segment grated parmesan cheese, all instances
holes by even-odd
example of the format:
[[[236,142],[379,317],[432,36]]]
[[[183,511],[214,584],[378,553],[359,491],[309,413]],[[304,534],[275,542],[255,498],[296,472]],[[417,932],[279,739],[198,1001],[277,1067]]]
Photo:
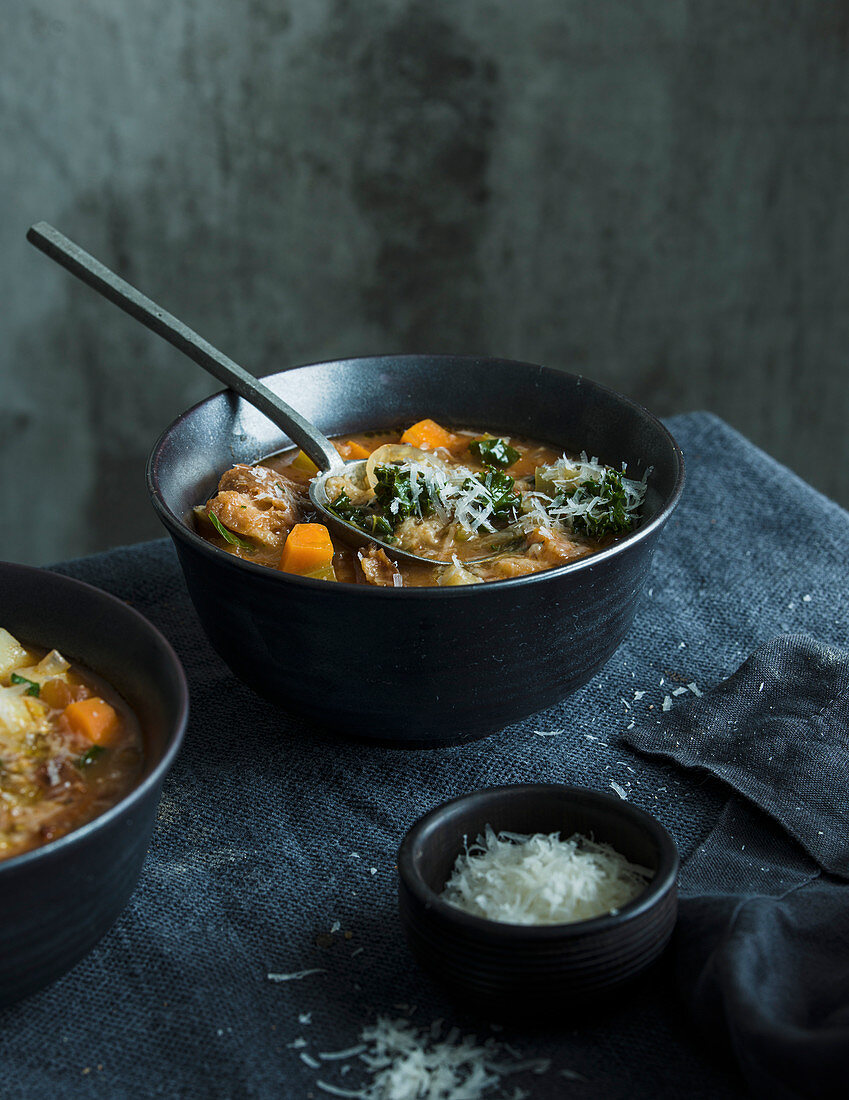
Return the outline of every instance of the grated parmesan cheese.
[[[425,514],[420,501],[423,488],[426,493],[426,498],[440,522],[444,525],[454,521],[467,531],[495,533],[496,529],[489,521],[494,512],[492,495],[487,485],[478,481],[472,469],[462,466],[444,466],[411,460],[393,464],[409,476],[411,495],[417,516],[421,519]]]
[[[610,846],[576,834],[563,841],[558,833],[526,835],[503,832],[497,834],[488,825],[483,836],[459,855],[442,895],[445,901],[469,913],[492,920],[516,924],[552,924],[569,923],[601,915],[626,904],[642,891],[653,874],[650,870],[632,864]]]
[[[408,477],[414,516],[422,520],[430,508],[443,526],[453,522],[466,532],[475,534],[496,533],[497,529],[491,521],[495,513],[491,474],[482,474],[462,465],[450,466],[432,460],[425,462],[412,457],[391,464]],[[609,503],[604,496],[579,493],[561,500],[560,491],[575,490],[578,485],[601,484],[610,468],[583,453],[580,459],[573,460],[564,455],[551,466],[538,468],[544,484],[551,488],[553,495],[538,490],[523,493],[519,516],[512,526],[527,536],[538,529],[551,538],[552,531],[573,530],[575,519],[596,520],[607,512]],[[621,482],[625,497],[623,506],[625,516],[634,519],[645,497],[650,469],[646,470],[641,481],[625,478],[623,465]],[[399,502],[393,501],[389,510],[397,514]]]
[[[550,1069],[550,1059],[508,1060],[518,1055],[491,1038],[480,1044],[474,1036],[462,1036],[458,1028],[452,1028],[442,1037],[443,1021],[436,1021],[428,1027],[416,1028],[408,1020],[379,1017],[374,1026],[362,1029],[359,1046],[329,1057],[331,1061],[349,1053],[364,1064],[371,1080],[360,1088],[344,1088],[330,1081],[317,1079],[315,1083],[318,1090],[332,1096],[361,1100],[482,1100],[486,1097],[497,1097],[493,1092],[501,1083],[501,1077],[517,1073],[544,1074]],[[510,1095],[511,1100],[521,1100],[531,1094],[516,1087]]]
[[[601,464],[596,457],[589,458],[583,451],[579,460],[573,460],[564,455],[549,467],[540,467],[538,483],[549,484],[557,491],[564,490],[568,493],[579,485],[600,484],[611,467]],[[571,528],[576,518],[587,520],[596,519],[606,511],[608,503],[602,495],[591,496],[581,494],[567,495],[565,500],[557,501],[543,493],[536,493],[537,502],[549,515],[549,523],[553,519]],[[624,477],[626,467],[623,463],[621,484],[625,495],[624,511],[626,516],[634,518],[646,495],[648,477],[652,469],[646,469],[641,482]]]

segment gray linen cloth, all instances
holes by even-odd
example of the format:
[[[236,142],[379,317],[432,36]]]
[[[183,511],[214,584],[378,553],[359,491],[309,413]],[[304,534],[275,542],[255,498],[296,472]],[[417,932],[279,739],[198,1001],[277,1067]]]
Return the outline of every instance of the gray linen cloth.
[[[729,1044],[704,1036],[679,992],[672,962],[657,969],[637,998],[615,1002],[601,1020],[497,1029],[455,1010],[415,967],[400,936],[395,897],[395,854],[402,835],[421,813],[455,794],[510,781],[563,781],[621,793],[656,816],[672,831],[685,860],[695,857],[741,798],[721,779],[633,749],[621,737],[645,726],[652,736],[683,702],[728,677],[758,645],[781,634],[804,634],[831,646],[849,646],[846,578],[849,516],[711,415],[691,414],[668,422],[688,457],[688,487],[661,543],[629,637],[599,676],[563,703],[478,743],[430,751],[388,750],[329,740],[259,699],[234,679],[207,645],[187,598],[173,552],[164,540],[59,566],[130,601],[170,637],[187,669],[193,708],[184,749],[166,782],[158,822],[139,886],[116,925],[87,958],[50,988],[0,1013],[0,1094],[11,1099],[52,1097],[322,1097],[318,1081],[355,1090],[369,1079],[363,1065],[320,1060],[317,1055],[351,1047],[378,1013],[428,1026],[440,1018],[465,1034],[494,1037],[526,1058],[551,1058],[548,1072],[517,1074],[486,1096],[510,1095],[519,1086],[536,1098],[739,1097],[749,1090]],[[267,974],[320,970],[297,981],[274,982]]]

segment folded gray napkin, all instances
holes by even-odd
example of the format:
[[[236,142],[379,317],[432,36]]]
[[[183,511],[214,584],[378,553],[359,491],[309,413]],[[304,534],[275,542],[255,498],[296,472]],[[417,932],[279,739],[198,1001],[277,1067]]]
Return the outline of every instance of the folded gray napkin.
[[[704,696],[673,707],[657,724],[627,731],[624,739],[641,752],[667,757],[687,768],[701,768],[722,780],[744,797],[731,799],[715,827],[682,868],[680,917],[676,938],[676,963],[680,990],[704,1030],[728,1041],[748,1083],[758,1095],[783,1098],[846,1096],[849,1067],[849,883],[849,654],[802,636],[781,636],[761,646],[734,675]]]

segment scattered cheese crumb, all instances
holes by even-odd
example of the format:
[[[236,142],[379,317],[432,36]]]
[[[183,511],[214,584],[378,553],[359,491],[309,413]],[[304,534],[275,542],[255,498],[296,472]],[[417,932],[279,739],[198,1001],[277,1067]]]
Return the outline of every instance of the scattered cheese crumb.
[[[318,1057],[322,1060],[341,1060],[348,1059],[357,1055],[366,1050],[366,1045],[361,1043],[341,1051],[329,1052],[319,1052]]]
[[[691,682],[686,685],[689,690],[697,697],[702,697],[703,693],[700,691],[695,682]]]
[[[609,785],[622,800],[627,800],[627,795],[625,791],[617,782],[611,781]]]
[[[299,1055],[300,1059],[311,1069],[320,1069],[322,1064],[305,1052],[301,1051]]]
[[[669,711],[672,705],[672,699],[669,695],[665,695],[662,706],[662,711],[665,712]]]
[[[518,1054],[490,1039],[479,1045],[473,1036],[462,1036],[458,1028],[452,1028],[442,1037],[443,1023],[438,1019],[430,1027],[416,1029],[408,1020],[380,1017],[374,1026],[362,1029],[360,1044],[347,1052],[339,1052],[338,1057],[357,1055],[370,1075],[370,1081],[358,1089],[346,1089],[325,1080],[315,1080],[316,1088],[329,1095],[357,1100],[413,1100],[417,1098],[436,1100],[485,1100],[507,1075],[523,1072],[542,1074],[549,1071],[551,1064],[549,1059],[519,1060]],[[510,1095],[511,1100],[521,1100],[531,1095],[517,1086]],[[339,1070],[342,1076],[350,1067],[344,1064]],[[513,1063],[504,1059],[507,1053],[516,1059]]]
[[[319,1089],[329,1094],[337,1097],[350,1098],[353,1100],[365,1100],[367,1094],[360,1090],[349,1090],[337,1087],[317,1079],[316,1084]]]
[[[311,1013],[304,1013],[299,1015],[299,1023],[303,1025],[307,1025],[311,1024]]]
[[[267,979],[274,982],[283,982],[293,980],[299,980],[311,975],[326,972],[322,967],[316,969],[308,969],[290,973],[267,973]]]
[[[676,697],[686,693],[688,689],[685,687],[678,687],[671,692],[672,696]]]

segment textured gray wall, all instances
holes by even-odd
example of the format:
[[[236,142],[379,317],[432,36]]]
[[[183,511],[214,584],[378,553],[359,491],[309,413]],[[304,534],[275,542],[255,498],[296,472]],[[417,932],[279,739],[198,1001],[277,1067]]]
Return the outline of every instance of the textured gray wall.
[[[485,352],[580,371],[631,394],[661,414],[701,407],[714,410],[827,493],[848,504],[849,194],[849,4],[844,0],[432,0],[181,0],[3,0],[0,77],[0,441],[7,513],[1,553],[9,559],[43,562],[161,533],[142,487],[144,458],[159,432],[179,411],[216,387],[193,366],[24,244],[29,222],[50,220],[256,373],[338,355],[401,351]]]

